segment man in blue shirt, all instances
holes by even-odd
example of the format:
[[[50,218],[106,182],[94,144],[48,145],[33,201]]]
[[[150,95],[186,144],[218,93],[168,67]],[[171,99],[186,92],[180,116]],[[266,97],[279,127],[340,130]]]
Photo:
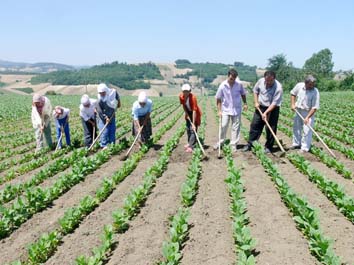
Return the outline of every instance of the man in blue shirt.
[[[140,145],[145,143],[148,142],[152,134],[152,130],[151,121],[150,115],[152,110],[152,100],[147,98],[147,96],[145,92],[140,92],[139,97],[138,95],[138,100],[133,103],[132,111],[133,121],[132,132],[135,137],[139,131],[142,130],[140,136],[139,143]]]

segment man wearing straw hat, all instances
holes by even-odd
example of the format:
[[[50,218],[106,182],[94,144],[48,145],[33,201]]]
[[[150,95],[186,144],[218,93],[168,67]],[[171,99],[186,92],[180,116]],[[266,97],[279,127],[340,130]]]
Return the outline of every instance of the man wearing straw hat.
[[[142,91],[142,92],[139,93],[138,100],[133,103],[132,110],[133,121],[132,132],[133,136],[136,136],[141,129],[140,135],[140,139],[137,142],[141,145],[148,142],[152,134],[152,128],[150,114],[151,114],[153,105],[152,100],[147,97],[146,93]]]
[[[300,113],[304,120],[296,113],[294,118],[293,133],[293,141],[291,149],[301,149],[300,152],[308,152],[310,149],[312,141],[312,131],[307,125],[314,127],[315,113],[319,108],[320,95],[318,90],[315,86],[316,79],[312,75],[308,75],[305,79],[306,80],[295,85],[295,87],[290,91],[291,97],[291,109]]]
[[[50,118],[52,107],[50,100],[46,97],[38,94],[34,94],[32,102],[32,113],[31,115],[33,127],[35,129],[36,147],[36,152],[43,148],[44,144],[43,139],[43,134],[45,141],[46,145],[52,148],[51,127]]]
[[[89,98],[89,96],[85,94],[81,97],[81,103],[79,108],[80,110],[80,114],[81,120],[84,130],[84,140],[85,146],[89,148],[93,142],[97,135],[96,122],[96,113],[95,111],[97,100]]]

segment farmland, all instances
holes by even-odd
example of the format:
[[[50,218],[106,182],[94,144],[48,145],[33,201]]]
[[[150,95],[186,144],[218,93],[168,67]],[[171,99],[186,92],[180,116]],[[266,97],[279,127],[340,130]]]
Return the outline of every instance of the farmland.
[[[35,153],[35,140],[30,118],[31,108],[31,96],[2,95],[0,101],[2,108],[0,115],[0,264],[102,264],[200,264],[354,264],[354,92],[321,93],[321,108],[316,115],[315,129],[338,157],[333,159],[316,138],[310,153],[301,154],[291,150],[283,158],[276,154],[264,154],[262,138],[252,153],[232,152],[228,144],[224,147],[221,160],[212,147],[218,138],[218,123],[214,98],[198,98],[203,114],[199,135],[204,142],[207,159],[198,147],[193,154],[186,154],[183,147],[186,142],[183,114],[177,97],[152,98],[155,107],[152,115],[153,131],[153,144],[134,149],[126,160],[122,159],[132,142],[130,109],[135,98],[127,96],[122,98],[122,108],[117,113],[117,142],[104,151],[96,147],[89,153],[83,146],[83,132],[78,112],[80,96],[51,96],[52,105],[61,105],[71,109],[70,125],[73,148],[64,148],[56,152],[48,149]],[[286,149],[291,146],[293,113],[287,96],[282,105],[277,134]],[[251,107],[242,117],[242,136],[239,148],[246,144],[253,111]],[[248,103],[254,101],[249,94]]]

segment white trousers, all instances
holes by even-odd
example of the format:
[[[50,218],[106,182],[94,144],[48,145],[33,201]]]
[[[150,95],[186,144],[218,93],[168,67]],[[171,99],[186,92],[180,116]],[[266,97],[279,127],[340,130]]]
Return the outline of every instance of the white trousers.
[[[241,115],[234,115],[236,116],[223,114],[222,113],[221,130],[220,140],[219,144],[221,144],[225,141],[226,135],[228,128],[229,122],[231,119],[231,141],[230,143],[231,145],[236,147],[236,146],[240,139],[240,133],[241,119]]]
[[[303,120],[299,116],[298,114],[295,114],[294,120],[293,133],[293,146],[301,146],[301,150],[307,151],[307,153],[310,149],[312,141],[312,136],[313,134],[311,130],[308,126],[304,124]],[[304,118],[308,115],[309,111],[301,109],[297,109],[298,111],[302,116]],[[313,128],[315,118],[314,115],[309,119],[309,123],[312,128]]]

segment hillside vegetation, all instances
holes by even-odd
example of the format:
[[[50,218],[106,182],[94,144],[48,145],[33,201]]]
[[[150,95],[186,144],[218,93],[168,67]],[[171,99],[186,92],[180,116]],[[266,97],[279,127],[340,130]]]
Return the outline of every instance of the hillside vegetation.
[[[131,64],[115,62],[108,64],[98,65],[88,69],[83,69],[75,71],[60,71],[39,75],[31,79],[31,84],[50,83],[54,85],[75,85],[104,83],[111,84],[126,89],[131,90],[139,88],[142,89],[149,89],[151,85],[143,80],[154,79],[163,79],[157,66],[153,63]]]

